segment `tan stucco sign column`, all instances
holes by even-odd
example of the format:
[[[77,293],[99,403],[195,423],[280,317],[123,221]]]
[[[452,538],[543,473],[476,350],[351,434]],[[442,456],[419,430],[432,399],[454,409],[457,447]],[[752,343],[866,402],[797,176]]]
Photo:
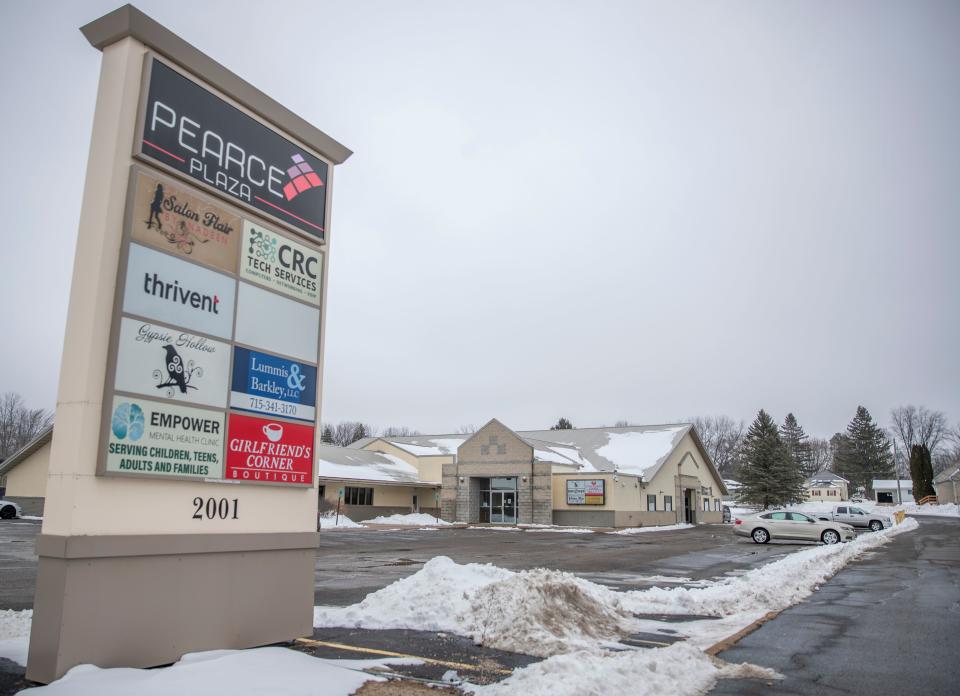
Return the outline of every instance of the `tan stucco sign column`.
[[[67,320],[42,532],[35,547],[40,558],[27,672],[28,679],[48,683],[79,663],[137,667],[171,663],[188,651],[240,648],[288,640],[311,632],[317,501],[314,461],[321,389],[332,172],[351,152],[128,4],[81,29],[103,54]]]

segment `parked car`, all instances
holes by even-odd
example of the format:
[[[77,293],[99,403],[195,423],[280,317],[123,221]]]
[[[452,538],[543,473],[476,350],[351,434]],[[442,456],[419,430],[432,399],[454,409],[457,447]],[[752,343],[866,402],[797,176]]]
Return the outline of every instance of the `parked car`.
[[[818,520],[804,513],[783,511],[767,511],[755,514],[736,518],[734,529],[735,535],[751,537],[755,543],[764,544],[773,539],[814,541],[829,544],[852,540],[857,536],[852,526],[834,521]]]
[[[11,519],[19,517],[22,515],[22,511],[19,505],[11,501],[0,500],[0,519]]]
[[[816,513],[817,517],[822,520],[829,520],[844,523],[856,527],[865,528],[875,532],[893,526],[893,519],[885,514],[866,511],[859,507],[846,505],[837,505],[832,511],[825,513]]]
[[[722,523],[730,523],[732,520],[732,515],[731,510],[729,506],[723,505],[723,512]]]

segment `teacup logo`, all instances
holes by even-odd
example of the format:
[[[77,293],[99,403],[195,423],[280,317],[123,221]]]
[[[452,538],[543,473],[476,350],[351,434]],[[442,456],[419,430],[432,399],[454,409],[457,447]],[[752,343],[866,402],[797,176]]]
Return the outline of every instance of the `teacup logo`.
[[[271,424],[264,425],[262,429],[266,437],[272,442],[277,442],[283,437],[283,426],[276,423],[269,423]]]

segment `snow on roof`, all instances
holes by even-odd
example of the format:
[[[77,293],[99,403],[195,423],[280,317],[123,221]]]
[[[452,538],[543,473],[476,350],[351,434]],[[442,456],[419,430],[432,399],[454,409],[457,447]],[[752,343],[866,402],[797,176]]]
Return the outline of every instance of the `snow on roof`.
[[[586,465],[597,471],[614,471],[641,476],[648,481],[654,477],[661,466],[680,441],[692,429],[690,424],[671,424],[648,426],[632,426],[617,428],[591,428],[539,431],[522,431],[517,434],[526,439],[534,439],[577,448]]]
[[[824,470],[816,473],[806,480],[810,482],[827,483],[832,482],[842,482],[849,483],[849,481],[833,472]]]
[[[651,480],[681,440],[693,428],[689,423],[659,425],[570,429],[562,430],[516,431],[517,435],[534,448],[535,458],[541,461],[575,466],[586,472],[620,472],[644,477],[647,481]],[[443,435],[429,435],[386,437],[375,438],[392,444],[416,456],[455,455],[459,446],[473,434],[447,434]],[[355,442],[351,449],[373,442],[373,438]]]
[[[398,483],[431,483],[420,480],[418,469],[397,456],[364,450],[358,450],[322,444],[317,450],[317,474],[318,478],[352,479]]]
[[[934,483],[941,483],[959,478],[960,478],[960,466],[956,466],[951,469],[947,469],[942,472],[934,479]]]
[[[874,490],[878,489],[885,489],[889,488],[893,489],[897,489],[897,480],[872,480],[872,487]],[[900,488],[913,488],[913,482],[909,479],[900,479]]]

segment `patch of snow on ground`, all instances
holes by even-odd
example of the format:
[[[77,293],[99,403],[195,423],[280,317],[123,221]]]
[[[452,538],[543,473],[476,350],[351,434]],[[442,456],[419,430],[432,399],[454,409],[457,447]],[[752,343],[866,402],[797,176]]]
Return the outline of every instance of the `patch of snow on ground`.
[[[366,682],[383,680],[359,670],[366,668],[398,662],[394,660],[325,660],[285,648],[267,647],[240,651],[226,650],[187,654],[170,667],[155,669],[114,668],[103,669],[90,665],[81,665],[73,668],[60,679],[46,686],[20,691],[27,696],[167,696],[171,694],[202,694],[206,696],[240,696],[266,694],[289,696],[314,696],[321,692],[326,696],[349,696]]]
[[[684,523],[679,524],[660,526],[628,528],[607,533],[619,535],[631,535],[650,532],[680,530],[694,528],[695,525]]]
[[[666,648],[597,654],[583,651],[559,655],[516,671],[504,681],[486,686],[464,684],[463,688],[476,696],[508,696],[522,693],[526,696],[607,696],[611,694],[629,694],[633,696],[657,696],[664,694],[690,696],[707,692],[720,678],[759,677],[770,679],[782,678],[777,672],[749,665],[732,665],[710,657],[693,646],[679,643]]]
[[[15,610],[0,610],[0,658],[5,658],[24,666],[26,665],[33,609],[19,611]]]
[[[466,529],[473,530],[503,531],[521,531],[521,527],[511,526],[471,526]]]
[[[18,519],[27,520],[42,521],[44,517],[40,516],[23,515],[18,518]]]
[[[335,528],[363,528],[362,525],[356,523],[341,513],[338,520],[335,512],[322,513],[318,518],[319,525],[321,529]]]
[[[423,513],[412,513],[408,514],[396,514],[388,516],[382,516],[363,521],[363,524],[400,525],[401,526],[450,526],[451,523],[430,515]]]
[[[548,527],[544,528],[529,528],[524,531],[532,533],[546,532],[561,533],[575,533],[580,534],[595,533],[595,530],[586,528],[562,527]]]

